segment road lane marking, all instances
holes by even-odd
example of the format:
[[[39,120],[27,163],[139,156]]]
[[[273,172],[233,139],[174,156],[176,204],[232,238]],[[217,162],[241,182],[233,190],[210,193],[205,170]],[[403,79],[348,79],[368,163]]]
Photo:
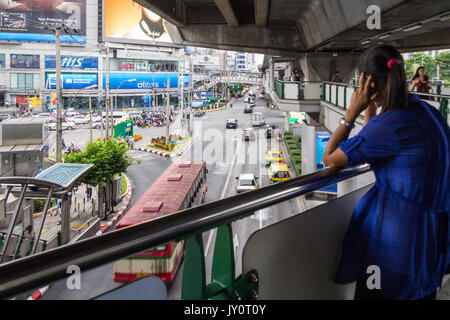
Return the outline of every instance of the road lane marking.
[[[242,143],[243,142],[239,141],[236,148],[234,158],[231,166],[227,176],[224,188],[221,194],[220,199],[224,199],[230,180],[231,174],[234,168],[236,161],[238,153],[239,148]],[[205,250],[205,257],[207,257],[209,249],[210,248],[215,229],[211,230],[208,237],[207,244]]]

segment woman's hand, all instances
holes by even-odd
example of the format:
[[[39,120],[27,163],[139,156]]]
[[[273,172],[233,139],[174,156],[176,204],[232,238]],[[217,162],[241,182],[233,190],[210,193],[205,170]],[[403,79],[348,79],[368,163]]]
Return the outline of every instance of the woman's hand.
[[[345,118],[346,122],[354,122],[359,115],[371,104],[378,95],[378,93],[371,94],[370,90],[372,83],[374,77],[370,76],[368,78],[366,82],[364,74],[363,72],[360,76],[360,87],[356,89],[351,98],[350,106],[346,113]]]

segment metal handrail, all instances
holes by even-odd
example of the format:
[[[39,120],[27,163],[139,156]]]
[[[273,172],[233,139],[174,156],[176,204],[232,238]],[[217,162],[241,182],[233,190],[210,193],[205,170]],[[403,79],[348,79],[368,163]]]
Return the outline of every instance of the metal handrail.
[[[187,239],[194,235],[251,215],[255,211],[308,193],[321,188],[370,171],[370,165],[361,165],[354,167],[350,167],[336,173],[335,169],[328,169],[268,186],[249,192],[237,195],[197,207],[184,210],[146,222],[118,230],[93,238],[86,239],[76,243],[66,245],[41,253],[32,256],[26,257],[0,265],[0,300],[46,284],[67,277],[66,268],[71,265],[77,265],[83,271],[97,267],[143,251],[169,241]]]

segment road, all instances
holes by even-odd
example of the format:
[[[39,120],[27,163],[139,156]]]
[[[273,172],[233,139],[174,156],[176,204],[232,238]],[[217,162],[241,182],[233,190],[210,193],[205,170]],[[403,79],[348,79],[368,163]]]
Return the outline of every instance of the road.
[[[194,118],[194,126],[199,137],[181,157],[186,158],[190,157],[205,160],[209,171],[206,202],[215,201],[219,199],[235,195],[236,181],[235,177],[242,173],[252,173],[259,178],[260,186],[265,186],[269,183],[265,163],[265,155],[268,149],[280,150],[276,139],[268,140],[264,137],[265,128],[255,128],[257,136],[256,141],[244,142],[242,138],[243,129],[251,126],[251,114],[244,114],[243,109],[244,105],[243,97],[233,102],[233,108],[208,113],[200,118]],[[303,203],[295,199],[256,212],[251,216],[232,223],[235,248],[236,268],[236,276],[240,274],[242,266],[242,253],[246,242],[250,235],[257,230],[293,215],[305,209],[300,207]],[[70,300],[89,299],[121,285],[112,281],[113,264],[109,264],[81,274],[81,289],[67,290],[66,279],[55,283],[42,299],[52,299]],[[127,174],[132,179],[133,194],[130,204],[129,209],[170,164],[172,160],[167,160],[155,155],[139,151],[132,151],[133,157],[138,158],[143,162],[129,166]],[[255,112],[261,112],[270,124],[275,124],[281,129],[284,125],[284,113],[267,108],[265,100],[256,99]],[[205,252],[207,283],[210,279],[212,258],[214,250],[215,230],[203,233]],[[173,283],[168,288],[168,299],[181,299],[182,265]],[[74,131],[64,131],[66,144],[70,143],[72,138],[77,138],[78,146],[82,147],[80,136],[89,136],[89,129],[78,129]],[[239,125],[237,129],[225,129],[225,121],[230,118],[235,118],[239,120]],[[148,129],[138,129],[135,133],[140,133],[145,137],[150,135]],[[100,136],[99,130],[94,130],[94,139]],[[164,131],[164,128],[153,128],[157,131]],[[151,134],[157,135],[162,133],[152,131]]]

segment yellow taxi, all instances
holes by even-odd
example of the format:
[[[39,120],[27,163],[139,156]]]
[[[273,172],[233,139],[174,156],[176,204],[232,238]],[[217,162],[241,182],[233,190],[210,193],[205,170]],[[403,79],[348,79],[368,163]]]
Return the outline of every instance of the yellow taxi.
[[[274,183],[282,181],[285,181],[290,179],[290,174],[287,165],[283,163],[272,163],[269,168],[268,171],[269,179],[270,183]]]
[[[270,150],[269,150],[266,155],[266,161],[269,162],[279,162],[279,163],[283,162],[282,154],[280,151]]]

